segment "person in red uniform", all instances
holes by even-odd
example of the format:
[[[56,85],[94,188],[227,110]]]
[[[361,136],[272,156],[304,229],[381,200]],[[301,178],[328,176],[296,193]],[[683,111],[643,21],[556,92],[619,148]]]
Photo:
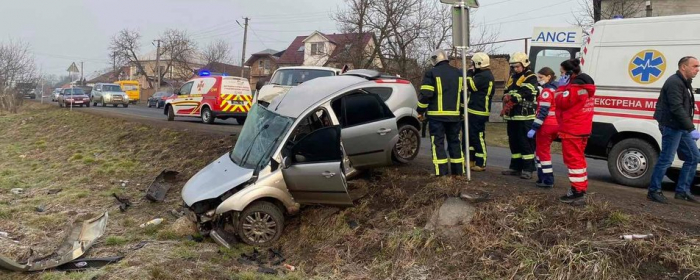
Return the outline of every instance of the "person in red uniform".
[[[584,151],[591,133],[594,110],[594,97],[596,89],[593,79],[588,75],[581,72],[580,59],[571,59],[561,63],[562,77],[555,95],[556,116],[559,124],[559,136],[562,141],[562,150],[564,162],[568,169],[571,187],[568,193],[560,198],[560,202],[571,203],[584,199],[588,187],[587,166]]]
[[[554,184],[554,179],[551,155],[551,144],[557,137],[559,129],[555,114],[555,109],[554,98],[557,87],[555,72],[550,67],[543,67],[537,74],[539,83],[542,88],[541,92],[537,99],[537,109],[536,118],[533,123],[532,128],[528,133],[528,138],[535,137],[536,143],[535,157],[538,176],[536,186],[542,188],[553,188]]]

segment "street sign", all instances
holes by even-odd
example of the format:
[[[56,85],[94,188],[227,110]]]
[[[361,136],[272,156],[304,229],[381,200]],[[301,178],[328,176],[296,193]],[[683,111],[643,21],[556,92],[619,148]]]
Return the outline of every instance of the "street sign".
[[[452,7],[452,27],[453,45],[457,48],[461,48],[468,47],[469,41],[469,10],[458,7]],[[464,31],[462,28],[466,26],[467,27]]]
[[[72,73],[76,73],[80,72],[75,63],[73,62],[67,70],[67,71]]]
[[[467,7],[472,8],[477,8],[479,7],[479,3],[478,0],[440,0],[441,3],[446,4],[455,5],[459,4],[463,2]]]

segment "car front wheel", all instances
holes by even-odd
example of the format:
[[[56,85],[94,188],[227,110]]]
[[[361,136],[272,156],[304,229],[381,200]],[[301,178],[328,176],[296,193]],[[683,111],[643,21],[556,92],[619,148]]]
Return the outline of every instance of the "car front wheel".
[[[611,150],[608,156],[608,168],[611,175],[617,183],[624,185],[641,188],[647,188],[651,181],[651,176],[653,172],[653,167],[656,163],[658,159],[658,153],[648,142],[641,139],[631,138],[618,142]]]
[[[201,114],[201,118],[203,123],[207,124],[211,124],[214,123],[214,119],[213,115],[211,111],[208,107],[206,107],[202,110]]]
[[[172,106],[168,106],[167,111],[167,120],[169,121],[173,121],[175,116],[174,111]]]
[[[416,158],[419,152],[420,146],[420,132],[414,127],[408,124],[404,124],[400,126],[398,131],[399,139],[394,148],[392,154],[394,161],[404,164],[409,162]]]
[[[243,212],[240,214],[237,229],[237,233],[240,239],[247,244],[254,246],[269,246],[279,239],[282,233],[284,225],[284,217],[282,211],[279,207],[272,203],[264,201],[258,201],[245,208]]]
[[[236,120],[239,125],[241,125],[245,124],[245,122],[247,118],[248,117],[235,117]]]

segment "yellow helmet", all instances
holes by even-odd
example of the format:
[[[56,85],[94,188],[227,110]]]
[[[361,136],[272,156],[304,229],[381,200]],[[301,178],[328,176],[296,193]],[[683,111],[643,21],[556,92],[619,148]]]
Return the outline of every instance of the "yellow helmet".
[[[528,55],[522,52],[517,52],[513,54],[512,54],[509,62],[511,65],[519,63],[523,65],[523,67],[527,67],[530,65],[530,61]]]
[[[489,57],[486,53],[480,52],[473,55],[472,59],[471,59],[476,69],[480,69],[489,68],[490,64],[490,59]]]

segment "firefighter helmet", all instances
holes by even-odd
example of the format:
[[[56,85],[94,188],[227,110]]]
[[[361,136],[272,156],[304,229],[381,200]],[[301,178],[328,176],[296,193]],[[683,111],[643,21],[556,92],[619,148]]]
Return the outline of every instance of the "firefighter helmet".
[[[517,52],[512,55],[509,62],[511,65],[519,63],[522,64],[523,67],[527,67],[530,65],[530,61],[527,54],[526,54],[522,52]]]
[[[473,55],[472,59],[475,69],[480,69],[489,68],[490,64],[490,59],[489,57],[486,53],[480,52]]]
[[[437,49],[432,53],[431,58],[432,65],[434,66],[443,61],[447,61],[448,59],[448,57],[445,51],[441,49]]]

